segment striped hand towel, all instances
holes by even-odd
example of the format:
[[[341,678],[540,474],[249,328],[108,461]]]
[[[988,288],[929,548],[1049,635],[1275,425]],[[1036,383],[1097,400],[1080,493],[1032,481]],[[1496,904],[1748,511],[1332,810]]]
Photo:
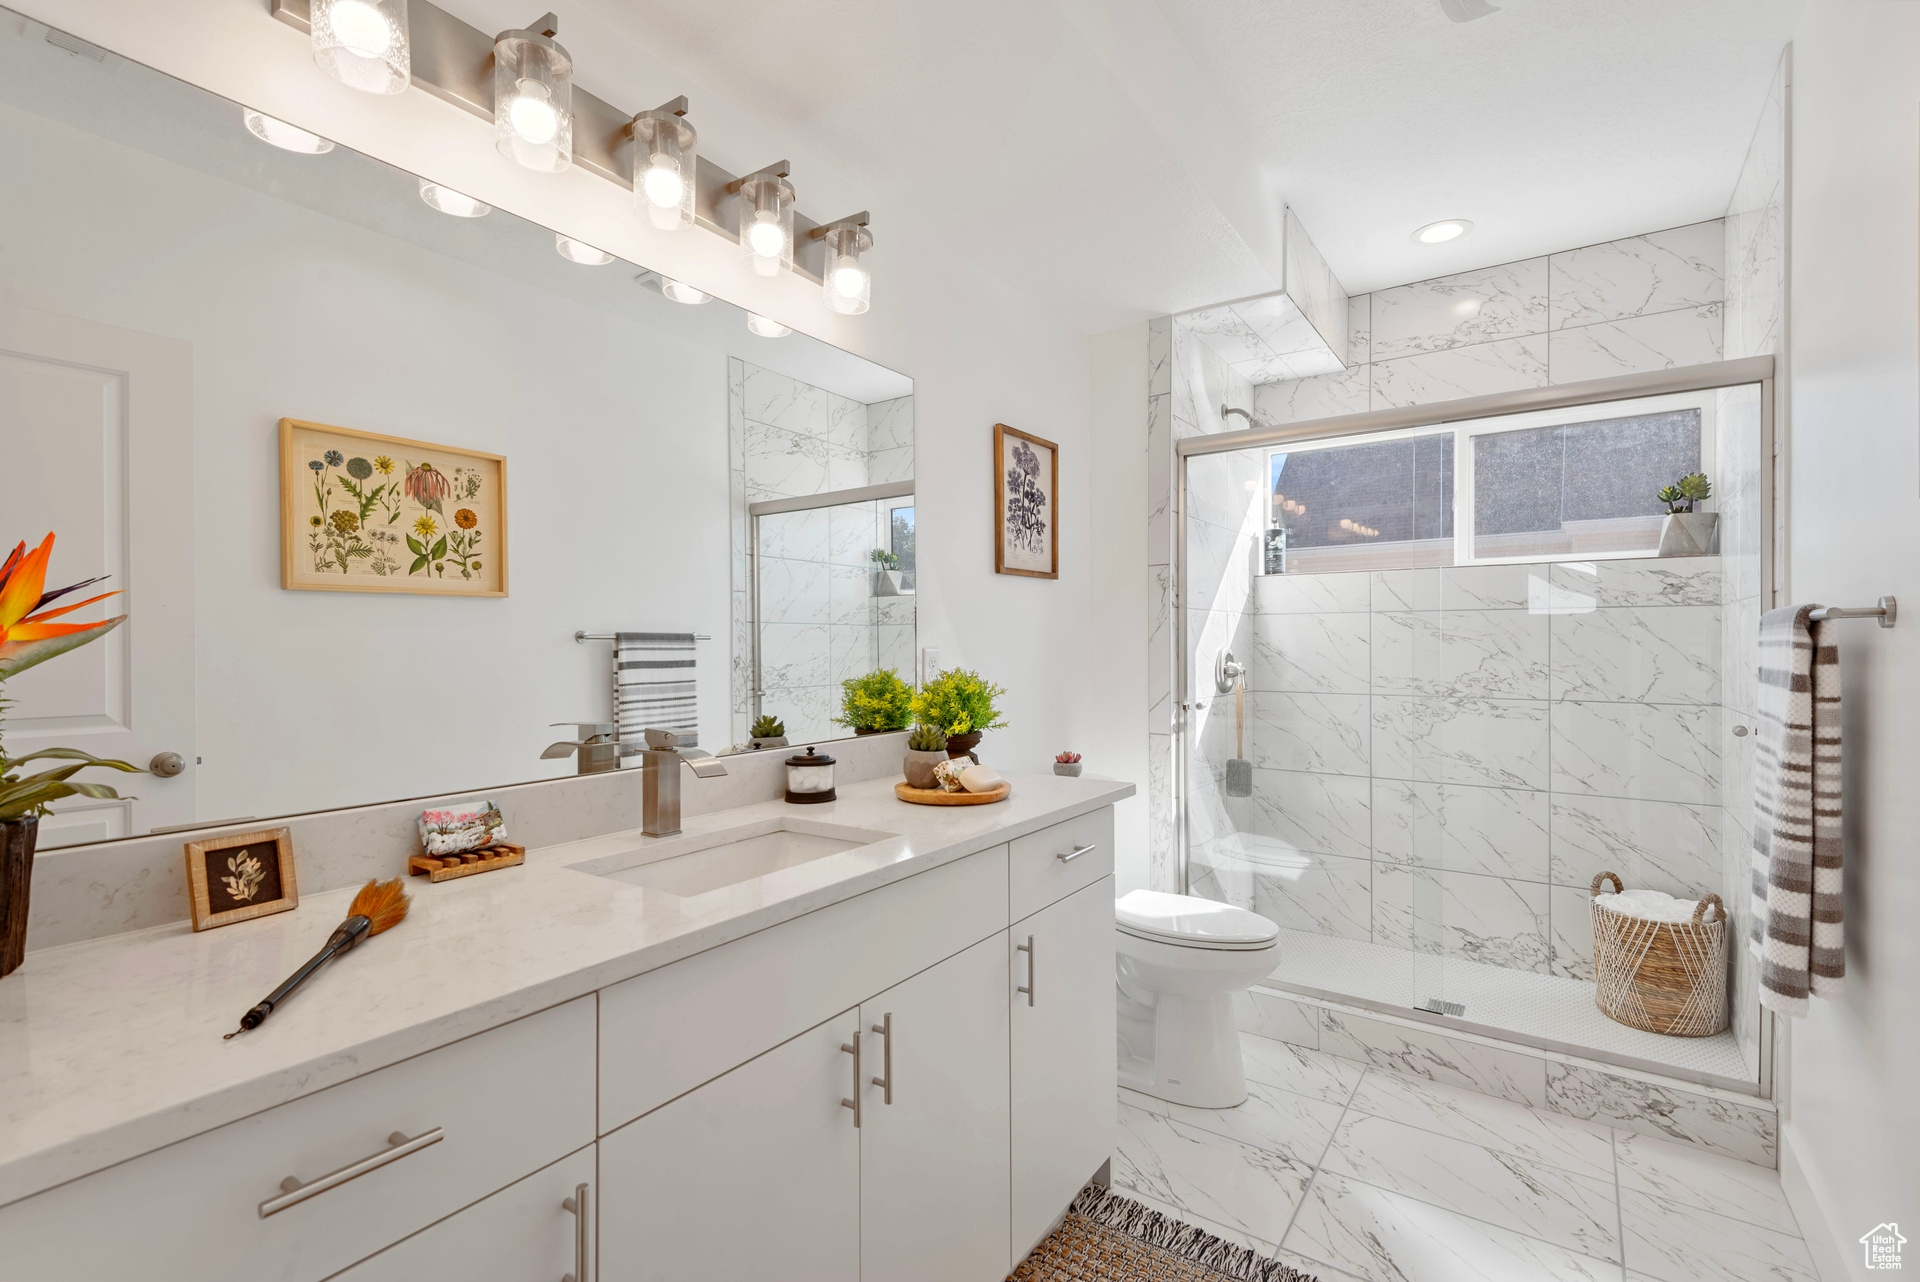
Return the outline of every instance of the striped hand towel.
[[[1842,908],[1841,692],[1837,650],[1822,635],[1828,626],[1810,621],[1814,605],[1765,612],[1760,622],[1757,715],[1754,773],[1754,820],[1750,951],[1759,963],[1760,1003],[1785,1016],[1805,1016],[1810,994],[1832,998],[1840,992],[1845,966]]]
[[[674,731],[681,747],[697,746],[697,717],[695,639],[691,633],[616,632],[614,662],[616,716],[621,757],[645,750],[642,731],[649,728]]]

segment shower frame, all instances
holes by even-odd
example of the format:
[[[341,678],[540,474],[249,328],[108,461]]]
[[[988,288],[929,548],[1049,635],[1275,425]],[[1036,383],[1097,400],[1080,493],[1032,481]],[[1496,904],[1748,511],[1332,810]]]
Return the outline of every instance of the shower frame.
[[[1169,613],[1178,624],[1169,631],[1175,637],[1172,818],[1180,893],[1190,893],[1190,849],[1187,822],[1190,713],[1195,707],[1194,676],[1184,596],[1188,569],[1187,490],[1190,459],[1299,442],[1349,437],[1669,394],[1757,385],[1761,388],[1760,495],[1761,510],[1760,599],[1768,609],[1776,605],[1776,508],[1775,358],[1763,356],[1329,417],[1183,438],[1175,442],[1173,513],[1175,529],[1174,570]],[[1758,1023],[1758,1093],[1761,1098],[1772,1098],[1777,1027],[1773,1013],[1762,1006]],[[1410,1007],[1382,1006],[1388,1013],[1438,1025],[1449,1018]],[[1246,410],[1223,405],[1218,408],[1223,421],[1232,412],[1256,422]],[[1479,1030],[1497,1038],[1518,1036],[1493,1027]]]

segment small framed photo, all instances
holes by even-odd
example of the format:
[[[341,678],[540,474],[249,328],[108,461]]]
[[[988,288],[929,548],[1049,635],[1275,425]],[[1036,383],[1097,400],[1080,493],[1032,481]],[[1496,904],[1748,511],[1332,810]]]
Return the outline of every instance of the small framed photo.
[[[224,836],[186,843],[185,850],[193,929],[197,932],[295,908],[298,901],[294,854],[289,828],[279,828]]]
[[[1054,443],[998,423],[994,429],[996,488],[996,573],[1058,579],[1057,514],[1058,446]]]

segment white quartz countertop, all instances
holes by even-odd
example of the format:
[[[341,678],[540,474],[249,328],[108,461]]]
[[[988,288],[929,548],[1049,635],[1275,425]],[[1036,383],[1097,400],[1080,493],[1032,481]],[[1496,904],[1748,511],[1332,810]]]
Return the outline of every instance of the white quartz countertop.
[[[196,934],[183,923],[30,953],[21,969],[0,982],[0,1205],[1126,798],[1133,785],[1107,779],[1015,775],[1010,799],[987,806],[929,807],[900,802],[889,779],[846,785],[835,802],[798,808],[774,801],[687,819],[684,835],[712,832],[781,815],[898,834],[904,841],[834,854],[770,877],[685,899],[575,870],[567,865],[667,841],[629,831],[530,851],[524,865],[434,885],[409,877],[412,908],[403,924],[364,943],[314,978],[256,1031],[224,1042],[242,1015],[318,949],[347,914],[351,888],[304,897],[295,910]]]

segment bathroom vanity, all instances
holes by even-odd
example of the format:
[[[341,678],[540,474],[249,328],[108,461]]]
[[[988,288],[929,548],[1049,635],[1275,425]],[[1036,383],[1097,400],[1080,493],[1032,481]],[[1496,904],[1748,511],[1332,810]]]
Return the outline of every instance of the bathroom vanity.
[[[410,919],[335,964],[257,1031],[223,1042],[238,1015],[339,922],[351,890],[314,895],[294,911],[195,936],[183,924],[41,952],[0,991],[0,1274],[10,1279],[390,1279],[999,1279],[1044,1235],[1111,1152],[1114,1095],[1112,806],[1131,785],[1045,776],[1017,778],[1012,800],[992,807],[921,808],[896,801],[889,779],[853,784],[830,806],[759,804],[688,819],[683,836],[655,840],[628,832],[530,851],[525,866],[415,890]]]

